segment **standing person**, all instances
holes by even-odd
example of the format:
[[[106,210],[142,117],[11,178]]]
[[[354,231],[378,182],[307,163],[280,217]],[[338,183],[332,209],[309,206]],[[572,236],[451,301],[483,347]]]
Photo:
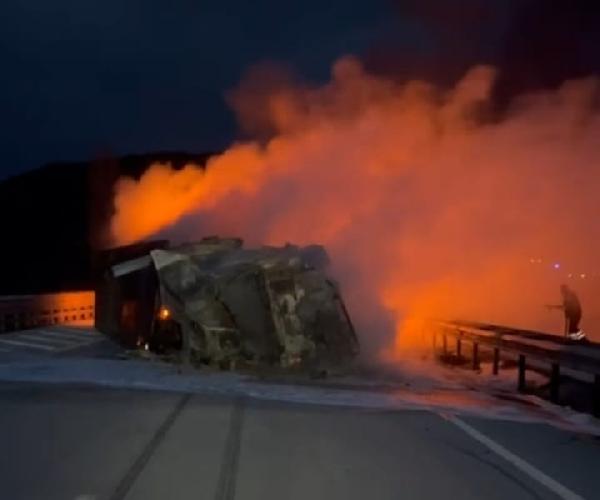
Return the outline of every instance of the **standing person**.
[[[585,339],[585,334],[579,327],[582,314],[582,310],[580,302],[574,291],[570,289],[567,285],[563,284],[560,288],[562,299],[562,305],[550,306],[548,307],[553,308],[562,309],[565,317],[565,335],[568,339],[575,340],[581,340]]]

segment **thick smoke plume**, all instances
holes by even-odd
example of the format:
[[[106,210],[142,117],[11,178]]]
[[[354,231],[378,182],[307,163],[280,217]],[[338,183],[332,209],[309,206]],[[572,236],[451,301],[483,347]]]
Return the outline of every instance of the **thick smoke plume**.
[[[584,328],[594,322],[590,290],[598,289],[599,256],[600,116],[595,107],[600,83],[592,78],[566,82],[553,91],[524,95],[513,101],[502,121],[488,119],[496,73],[494,67],[474,67],[448,91],[419,80],[401,84],[367,74],[356,59],[344,58],[333,66],[331,82],[319,88],[281,84],[271,92],[247,95],[242,85],[232,102],[243,103],[243,119],[270,125],[273,135],[267,142],[243,142],[210,159],[204,169],[193,165],[177,171],[166,165],[152,165],[139,181],[124,178],[117,184],[112,232],[116,244],[128,243],[160,234],[179,239],[196,239],[209,234],[240,235],[253,244],[320,243],[326,246],[365,345],[375,353],[418,338],[412,320],[419,317],[461,317],[561,331],[561,315],[544,310],[544,304],[558,302],[558,284],[568,282],[583,296]]]

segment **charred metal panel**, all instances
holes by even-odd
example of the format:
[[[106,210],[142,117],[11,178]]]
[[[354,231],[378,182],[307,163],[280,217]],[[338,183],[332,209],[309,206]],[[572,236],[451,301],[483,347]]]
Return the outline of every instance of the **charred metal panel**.
[[[118,340],[125,345],[133,347],[148,340],[151,333],[157,305],[156,300],[158,289],[158,283],[156,272],[148,255],[149,251],[156,248],[166,248],[169,243],[165,241],[157,241],[106,250],[100,255],[96,283],[96,329]]]
[[[325,270],[316,266],[326,266],[328,261],[324,248],[316,246],[301,248],[290,245],[281,248],[267,247],[256,249],[245,249],[234,240],[211,239],[207,242],[151,252],[159,277],[162,303],[172,310],[174,320],[181,325],[185,344],[192,359],[218,364],[257,363],[277,363],[285,367],[331,362],[338,363],[358,354],[358,341],[336,285],[326,277]]]

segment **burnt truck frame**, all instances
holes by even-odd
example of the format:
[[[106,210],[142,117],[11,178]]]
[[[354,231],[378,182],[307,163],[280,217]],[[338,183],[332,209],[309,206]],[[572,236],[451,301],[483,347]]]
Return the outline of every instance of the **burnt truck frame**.
[[[183,360],[198,364],[213,364],[221,366],[234,366],[238,363],[280,365],[284,367],[303,366],[322,363],[339,366],[357,355],[359,350],[357,336],[337,286],[325,273],[329,261],[324,248],[317,245],[302,247],[291,245],[279,247],[244,248],[242,239],[209,237],[197,242],[170,248],[168,242],[162,240],[106,250],[100,257],[96,288],[96,327],[127,347],[148,349],[159,353],[174,349],[180,351]]]
[[[169,242],[165,240],[158,240],[108,249],[101,252],[96,256],[95,269],[95,325],[98,330],[128,348],[138,348],[144,346],[156,351],[169,347],[177,349],[181,348],[181,332],[176,323],[165,317],[161,317],[161,308],[159,282],[156,271],[151,264],[150,250],[169,248]]]

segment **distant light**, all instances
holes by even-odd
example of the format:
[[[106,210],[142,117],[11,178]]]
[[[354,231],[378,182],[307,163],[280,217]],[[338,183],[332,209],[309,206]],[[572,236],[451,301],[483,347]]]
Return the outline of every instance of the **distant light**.
[[[144,344],[144,349],[145,351],[149,351],[149,344],[147,343]]]
[[[554,269],[559,269],[560,267],[560,263],[554,263],[554,266],[553,264]]]
[[[569,278],[572,278],[573,276],[572,272],[571,274],[570,272],[568,275]]]
[[[586,275],[587,274],[584,273],[580,274],[580,278],[583,279],[587,278],[586,277]]]

